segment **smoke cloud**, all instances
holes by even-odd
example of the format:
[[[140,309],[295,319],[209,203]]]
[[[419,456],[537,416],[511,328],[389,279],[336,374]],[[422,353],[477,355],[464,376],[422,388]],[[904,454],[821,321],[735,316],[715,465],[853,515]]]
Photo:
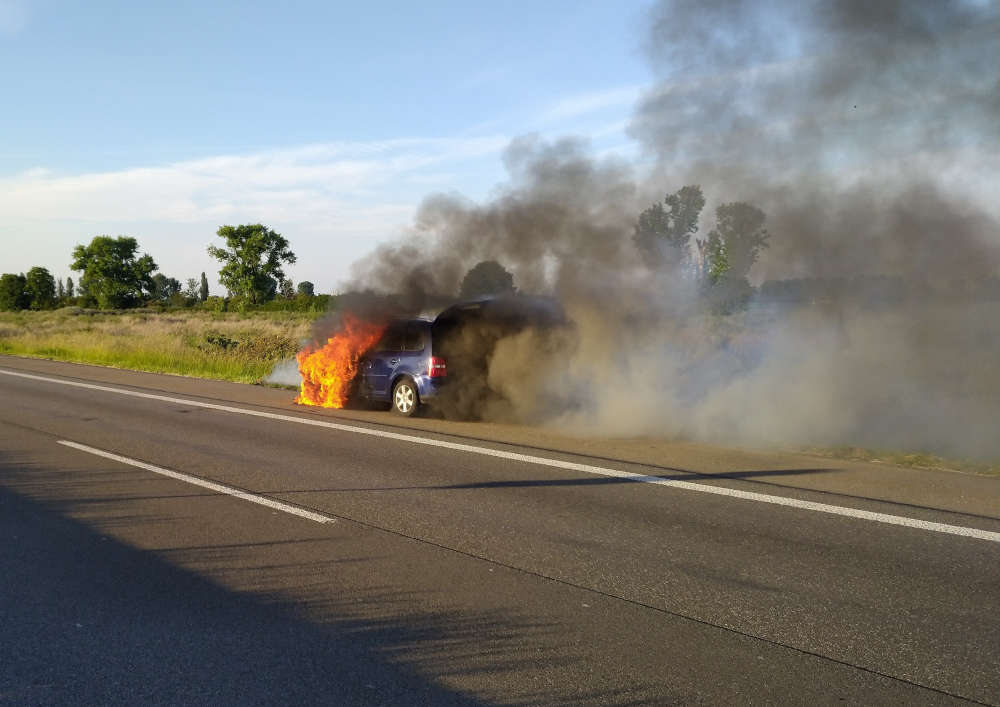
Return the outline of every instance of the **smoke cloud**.
[[[754,203],[767,211],[772,231],[783,234],[757,275],[781,277],[872,272],[924,277],[932,271],[979,276],[997,272],[996,180],[1000,157],[1000,6],[994,1],[927,0],[868,3],[861,0],[768,3],[682,0],[657,6],[647,47],[654,65],[666,78],[644,98],[631,127],[632,135],[659,158],[662,176],[682,175]]]
[[[645,46],[657,80],[637,107],[630,131],[654,164],[592,158],[586,144],[573,139],[547,144],[531,137],[516,139],[504,154],[509,180],[491,203],[475,204],[453,194],[427,197],[407,238],[379,249],[355,265],[355,288],[398,294],[399,309],[416,313],[457,292],[466,270],[481,260],[497,260],[512,272],[520,292],[554,296],[566,316],[562,326],[529,327],[491,341],[479,386],[493,394],[474,411],[481,416],[614,434],[694,438],[733,444],[846,444],[1000,458],[1000,365],[1000,295],[990,289],[1000,272],[1000,17],[998,2],[969,0],[822,1],[678,0],[659,3],[651,12]],[[714,225],[713,210],[723,202],[746,201],[766,212],[770,243],[749,275],[751,283],[799,278],[810,294],[791,303],[766,298],[766,285],[747,309],[725,314],[706,310],[703,281],[692,268],[652,263],[631,238],[638,214],[646,207],[686,184],[700,184],[709,202],[701,217],[699,239]]]

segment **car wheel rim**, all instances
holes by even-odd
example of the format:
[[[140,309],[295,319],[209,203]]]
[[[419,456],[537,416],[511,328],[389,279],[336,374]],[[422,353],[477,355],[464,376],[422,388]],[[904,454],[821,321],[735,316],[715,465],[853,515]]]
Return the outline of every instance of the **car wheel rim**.
[[[414,394],[412,389],[407,385],[402,385],[397,388],[395,396],[395,403],[398,410],[403,413],[409,412],[414,403]]]

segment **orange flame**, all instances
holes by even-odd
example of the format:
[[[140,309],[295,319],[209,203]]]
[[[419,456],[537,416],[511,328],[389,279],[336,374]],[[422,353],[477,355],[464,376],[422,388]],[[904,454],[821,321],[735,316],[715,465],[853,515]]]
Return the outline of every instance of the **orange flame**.
[[[300,393],[295,402],[301,404],[337,408],[341,408],[346,404],[351,382],[356,376],[359,357],[374,345],[381,336],[386,327],[361,320],[349,314],[345,314],[342,321],[342,328],[321,347],[311,344],[298,353],[297,358],[302,379]]]

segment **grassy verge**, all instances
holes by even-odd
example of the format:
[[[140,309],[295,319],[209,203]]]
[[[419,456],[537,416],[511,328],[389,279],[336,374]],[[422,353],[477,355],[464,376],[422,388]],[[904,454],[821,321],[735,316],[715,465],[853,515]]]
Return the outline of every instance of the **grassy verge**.
[[[182,310],[175,312],[128,311],[114,312],[68,308],[49,312],[0,313],[0,353],[21,355],[155,372],[243,382],[257,382],[269,373],[276,362],[297,352],[300,340],[308,336],[315,313],[276,312],[225,313]]]
[[[830,458],[858,461],[890,463],[899,466],[954,471],[992,476],[1000,476],[1000,462],[992,463],[948,458],[926,453],[914,453],[895,451],[876,450],[856,447],[811,447],[801,450],[807,453]]]
[[[159,312],[139,310],[105,311],[66,308],[47,312],[0,312],[0,353],[20,355],[146,371],[257,384],[271,372],[275,363],[294,355],[301,340],[307,337],[317,313],[277,311],[257,311],[244,313],[185,310]],[[1000,477],[1000,463],[952,459],[925,453],[912,453],[853,447],[812,447],[796,450],[829,458],[885,463],[914,468],[941,469]]]

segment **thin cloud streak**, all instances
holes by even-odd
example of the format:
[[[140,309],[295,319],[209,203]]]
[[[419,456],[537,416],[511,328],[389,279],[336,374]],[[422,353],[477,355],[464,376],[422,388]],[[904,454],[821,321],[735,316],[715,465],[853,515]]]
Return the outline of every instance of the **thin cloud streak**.
[[[642,95],[643,87],[636,85],[580,94],[566,97],[554,102],[543,110],[540,115],[540,122],[553,122],[575,118],[596,113],[610,108],[626,109],[630,110]]]
[[[220,224],[262,221],[287,234],[301,262],[292,272],[295,278],[312,280],[323,289],[332,289],[345,274],[348,263],[380,240],[395,237],[405,226],[426,189],[452,190],[460,174],[478,160],[492,164],[509,139],[505,137],[488,136],[455,139],[413,138],[361,143],[335,142],[240,155],[222,155],[164,165],[82,174],[61,174],[40,167],[0,179],[0,210],[6,215],[0,238],[6,242],[32,242],[32,249],[12,253],[3,269],[19,271],[39,264],[64,274],[73,246],[101,233],[134,235],[168,275],[182,277],[218,268],[203,252]],[[428,180],[431,174],[440,175],[441,181]]]
[[[354,199],[380,193],[390,184],[395,192],[412,177],[423,183],[420,172],[429,167],[498,154],[507,142],[506,138],[492,137],[454,140],[404,140],[375,143],[318,145],[246,155],[227,155],[165,165],[86,174],[62,175],[43,169],[35,169],[0,180],[0,206],[9,217],[31,220],[82,219],[91,221],[163,218],[182,222],[195,221],[267,201],[294,205],[307,200],[333,201],[347,197]]]
[[[377,243],[392,240],[409,230],[416,207],[427,192],[461,193],[472,199],[484,198],[500,177],[500,155],[510,142],[509,125],[523,123],[523,116],[477,126],[455,137],[433,138],[411,137],[362,142],[334,141],[240,154],[225,154],[158,165],[80,173],[67,173],[40,167],[0,177],[0,206],[7,219],[0,227],[0,241],[31,242],[31,249],[21,249],[3,268],[18,271],[39,264],[65,276],[72,247],[101,233],[134,235],[169,276],[184,277],[218,268],[203,252],[222,223],[264,222],[287,235],[300,259],[289,271],[294,279],[311,279],[321,291],[336,288],[348,275],[348,264],[371,250]],[[642,93],[639,86],[625,86],[613,89],[567,96],[539,108],[540,121],[532,121],[542,134],[581,134],[606,155],[611,147],[625,148],[627,117]]]

